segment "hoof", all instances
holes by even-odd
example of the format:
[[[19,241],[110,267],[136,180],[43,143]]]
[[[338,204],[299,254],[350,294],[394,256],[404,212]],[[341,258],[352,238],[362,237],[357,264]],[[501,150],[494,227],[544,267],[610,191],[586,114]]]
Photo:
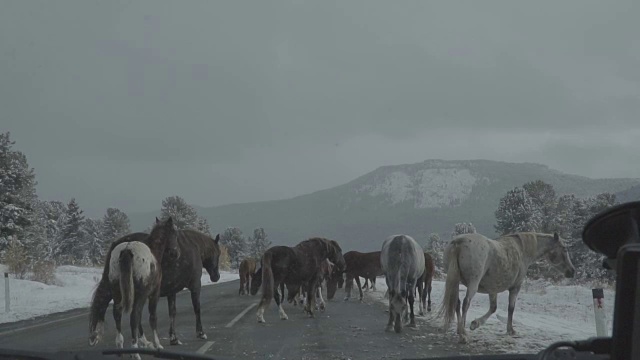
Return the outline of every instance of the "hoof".
[[[321,311],[325,311],[326,309],[326,305],[323,303],[322,303],[319,308]]]
[[[427,310],[427,312],[431,312],[431,307],[428,307]]]
[[[466,344],[468,343],[468,339],[466,335],[460,335],[459,339],[459,343],[462,344]]]
[[[345,297],[344,300],[344,301],[348,301],[349,299],[349,297]]]
[[[420,311],[419,314],[420,316],[424,316],[425,315],[424,311]]]
[[[95,333],[89,337],[89,345],[92,347],[98,344],[101,338],[101,337],[99,334]]]
[[[257,320],[258,323],[266,323],[266,322],[263,317],[258,317]]]
[[[514,331],[516,330],[511,329],[507,331],[507,334],[510,336],[515,336],[518,334]]]
[[[203,332],[200,332],[197,334],[197,338],[206,340],[207,339],[207,335]]]
[[[170,345],[174,346],[175,345],[182,345],[182,342],[178,339],[176,337],[172,337],[170,341]]]
[[[285,313],[281,313],[280,315],[280,319],[283,320],[288,320],[288,317]]]
[[[478,328],[479,326],[479,322],[475,320],[471,322],[470,326],[470,330],[474,330]]]

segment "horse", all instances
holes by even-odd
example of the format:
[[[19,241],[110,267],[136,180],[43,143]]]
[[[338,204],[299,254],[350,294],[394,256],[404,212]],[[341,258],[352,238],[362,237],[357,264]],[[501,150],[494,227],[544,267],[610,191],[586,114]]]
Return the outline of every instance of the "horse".
[[[521,232],[504,235],[495,240],[476,233],[457,236],[447,245],[444,255],[444,264],[447,272],[445,286],[444,298],[438,313],[438,317],[444,316],[444,331],[448,329],[455,312],[457,319],[457,331],[461,344],[468,341],[465,329],[466,317],[471,301],[476,293],[488,294],[490,301],[489,311],[481,317],[472,321],[470,329],[474,330],[481,326],[497,310],[497,293],[509,290],[507,335],[515,335],[512,322],[516,299],[530,265],[543,257],[550,262],[553,267],[564,273],[565,277],[570,278],[576,274],[564,242],[557,233],[549,234],[530,232]],[[459,287],[460,282],[468,288],[460,312]]]
[[[346,276],[345,283],[345,288],[346,296],[344,300],[349,301],[354,278],[358,286],[361,303],[363,299],[363,293],[360,281],[360,277],[364,277],[366,279],[373,279],[371,284],[375,284],[375,277],[383,274],[382,268],[380,262],[380,251],[366,253],[362,253],[357,251],[348,251],[344,256],[346,267],[345,272]]]
[[[166,220],[162,221],[157,220],[149,235],[148,245],[141,242],[131,242],[118,244],[113,250],[109,265],[109,280],[114,301],[113,314],[117,331],[116,344],[117,348],[123,348],[124,341],[121,328],[122,313],[130,313],[130,323],[133,348],[138,348],[139,335],[138,330],[141,326],[141,317],[143,308],[148,297],[149,321],[154,337],[152,348],[162,349],[157,332],[157,304],[160,293],[162,274],[161,264],[166,247],[169,251],[172,262],[180,258],[180,251],[177,240],[176,230],[171,217]],[[141,358],[137,353],[134,357]]]
[[[246,258],[240,263],[239,270],[240,284],[239,295],[249,294],[250,290],[250,283],[252,275],[256,272],[256,260],[252,258]]]
[[[317,283],[315,291],[316,305],[316,309],[323,311],[326,309],[326,305],[322,296],[322,285],[331,279],[333,273],[336,266],[327,259],[325,259],[320,266],[320,270],[317,276],[318,276]],[[305,285],[301,285],[303,286],[295,287],[299,295],[301,295],[300,303],[303,304],[303,299],[306,297],[308,290]],[[297,294],[293,292],[289,292],[288,298],[289,302],[294,302],[294,305],[296,305],[296,300],[295,298]]]
[[[431,312],[431,300],[432,282],[435,271],[435,267],[434,262],[432,257],[429,253],[425,252],[424,254],[425,266],[425,270],[422,276],[419,281],[423,284],[423,292],[421,298],[420,298],[423,310],[426,307],[427,312]],[[428,296],[428,302],[426,301]],[[420,315],[424,315],[422,312]]]
[[[177,238],[182,260],[176,263],[163,259],[161,263],[163,274],[160,292],[160,297],[167,297],[170,320],[170,345],[177,345],[181,344],[175,333],[176,293],[185,288],[190,290],[192,303],[196,319],[196,329],[197,337],[203,339],[208,338],[202,328],[200,312],[200,295],[202,268],[206,269],[212,282],[216,282],[220,279],[219,268],[220,246],[219,248],[220,235],[218,234],[215,239],[194,230],[177,230]],[[118,245],[135,241],[147,242],[148,235],[144,233],[135,233],[123,237],[113,242],[106,256],[105,266],[103,271],[102,278],[94,293],[91,305],[89,331],[89,345],[94,346],[98,343],[102,335],[105,316],[109,303],[112,299],[112,294],[109,284],[109,265],[113,250]],[[143,345],[147,343],[141,327],[139,331]]]
[[[274,286],[283,283],[304,285],[309,289],[315,289],[318,279],[318,275],[322,262],[327,258],[340,269],[344,269],[345,263],[340,246],[336,241],[316,237],[301,242],[294,247],[282,246],[275,246],[268,249],[262,257],[262,282],[261,286],[262,296],[256,315],[258,322],[264,323],[264,312],[273,296],[278,306],[281,319],[285,320],[289,318],[283,310],[277,291],[274,295]],[[310,317],[314,317],[312,304],[314,300],[313,291],[308,291],[307,296],[307,301],[305,305],[305,310]]]
[[[413,238],[407,235],[395,235],[388,238],[384,241],[380,255],[380,261],[389,292],[389,320],[385,330],[390,332],[392,328],[399,334],[402,330],[402,318],[407,312],[407,299],[410,307],[410,322],[407,326],[412,327],[416,327],[414,311],[414,289],[419,279],[425,270],[423,250]],[[422,292],[422,286],[418,283],[420,295]]]
[[[327,299],[332,301],[338,288],[343,288],[344,282],[343,271],[340,271],[337,266],[333,266],[333,269],[330,277],[326,279]]]

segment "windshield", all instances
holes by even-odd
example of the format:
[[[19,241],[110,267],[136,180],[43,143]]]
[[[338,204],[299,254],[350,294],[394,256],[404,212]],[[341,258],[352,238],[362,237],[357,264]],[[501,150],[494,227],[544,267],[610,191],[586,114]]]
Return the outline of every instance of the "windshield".
[[[412,358],[470,354],[537,353],[553,342],[611,335],[616,275],[602,266],[602,258],[582,243],[582,227],[594,215],[621,202],[640,200],[639,145],[640,86],[638,5],[622,1],[505,2],[397,1],[54,1],[0,0],[0,269],[5,275],[0,300],[0,348],[50,351],[140,347],[159,348],[234,358],[305,359]]]

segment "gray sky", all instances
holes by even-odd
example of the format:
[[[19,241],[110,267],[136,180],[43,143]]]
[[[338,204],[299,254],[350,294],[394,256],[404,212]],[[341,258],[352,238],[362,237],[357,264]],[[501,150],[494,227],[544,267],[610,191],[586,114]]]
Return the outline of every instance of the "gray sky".
[[[0,132],[9,130],[37,173],[41,198],[67,200],[74,195],[89,215],[98,215],[111,205],[135,212],[159,207],[162,197],[179,194],[192,203],[204,206],[290,197],[344,183],[381,165],[417,162],[427,159],[484,159],[539,162],[566,172],[595,177],[640,177],[640,20],[639,1],[392,1],[74,1],[1,0],[0,5]]]

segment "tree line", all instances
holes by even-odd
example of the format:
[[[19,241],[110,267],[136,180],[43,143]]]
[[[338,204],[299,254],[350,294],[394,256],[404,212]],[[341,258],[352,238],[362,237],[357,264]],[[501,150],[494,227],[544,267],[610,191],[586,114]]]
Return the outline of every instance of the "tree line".
[[[10,132],[0,133],[0,255],[3,262],[16,277],[25,278],[29,273],[34,280],[53,283],[55,266],[62,265],[96,266],[102,265],[107,251],[113,241],[131,232],[129,217],[122,210],[109,207],[101,218],[87,218],[75,198],[70,199],[67,203],[55,200],[51,201],[38,199],[36,189],[37,183],[34,169],[30,167],[24,154],[14,148],[15,142],[11,140]],[[227,269],[232,266],[237,266],[243,257],[252,256],[258,258],[271,245],[264,228],[254,229],[253,236],[245,237],[238,228],[227,228],[221,236],[221,269]],[[211,229],[206,219],[198,215],[196,209],[188,204],[180,196],[172,196],[162,200],[161,217],[172,216],[179,230],[188,229],[195,229],[211,236]]]

